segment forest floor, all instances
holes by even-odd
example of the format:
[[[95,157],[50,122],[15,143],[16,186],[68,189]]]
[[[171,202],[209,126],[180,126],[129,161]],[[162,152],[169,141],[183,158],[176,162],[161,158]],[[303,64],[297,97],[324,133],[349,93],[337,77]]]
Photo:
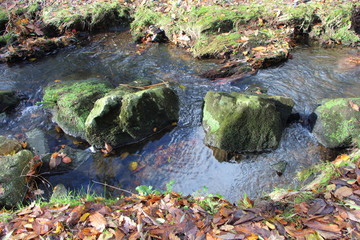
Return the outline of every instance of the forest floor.
[[[246,197],[234,205],[225,200],[212,196],[201,197],[183,196],[171,191],[171,185],[164,193],[156,192],[150,187],[143,186],[138,190],[139,194],[134,194],[110,200],[99,197],[65,198],[58,197],[49,203],[43,202],[35,202],[16,211],[1,210],[0,232],[3,239],[249,239],[253,240],[258,239],[360,239],[360,151],[355,151],[349,155],[344,154],[339,156],[332,162],[318,166],[319,173],[313,172],[316,176],[312,182],[299,190],[285,189],[279,189],[271,193],[268,197],[254,202]]]

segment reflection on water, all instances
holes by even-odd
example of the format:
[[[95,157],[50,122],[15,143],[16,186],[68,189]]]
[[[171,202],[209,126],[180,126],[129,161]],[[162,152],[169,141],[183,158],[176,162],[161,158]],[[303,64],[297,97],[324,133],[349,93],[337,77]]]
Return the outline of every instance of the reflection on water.
[[[33,104],[42,99],[42,88],[55,80],[63,81],[95,77],[108,79],[115,86],[120,83],[126,83],[139,78],[147,78],[153,82],[168,81],[179,95],[181,107],[179,125],[170,131],[164,132],[149,141],[117,150],[117,155],[105,157],[99,153],[72,172],[46,177],[53,184],[62,183],[70,189],[85,189],[89,187],[95,191],[102,192],[105,187],[93,183],[92,180],[105,183],[121,188],[132,189],[138,184],[150,185],[164,190],[165,183],[175,179],[174,190],[187,194],[191,194],[204,186],[208,187],[210,193],[218,193],[231,201],[236,201],[246,193],[251,197],[259,196],[275,187],[285,186],[296,183],[295,172],[319,161],[322,152],[309,131],[298,123],[293,123],[284,131],[279,148],[275,151],[258,154],[233,155],[209,148],[203,144],[204,132],[201,125],[203,98],[207,91],[244,91],[255,86],[267,89],[269,94],[292,97],[296,101],[295,110],[302,115],[308,115],[313,111],[319,99],[339,97],[357,97],[360,90],[359,77],[360,69],[346,64],[341,61],[354,55],[351,50],[331,49],[299,49],[294,53],[293,58],[278,68],[262,70],[255,76],[225,85],[217,85],[205,79],[199,78],[198,74],[215,66],[216,61],[199,61],[190,57],[185,50],[166,45],[149,45],[140,47],[130,42],[130,35],[126,32],[94,36],[95,42],[87,46],[62,50],[58,55],[48,57],[37,62],[22,64],[10,67],[5,65],[0,65],[0,89],[16,89],[27,95],[30,99],[15,113],[0,120],[0,134],[20,136],[33,128],[40,128],[53,138],[50,146],[53,151],[58,145],[72,143],[70,138],[56,134],[48,112]],[[281,176],[274,167],[280,163],[286,163],[286,169]],[[220,161],[228,158],[231,161]],[[134,170],[130,165],[137,166]]]

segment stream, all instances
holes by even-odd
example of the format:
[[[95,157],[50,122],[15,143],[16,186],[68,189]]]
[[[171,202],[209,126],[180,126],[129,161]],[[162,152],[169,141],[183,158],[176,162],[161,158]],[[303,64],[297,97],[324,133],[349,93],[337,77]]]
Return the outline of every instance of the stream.
[[[260,70],[256,75],[237,81],[221,85],[199,77],[200,73],[213,68],[220,63],[215,60],[198,60],[193,58],[184,50],[171,45],[155,45],[135,46],[128,31],[94,35],[90,45],[70,47],[37,61],[9,66],[4,64],[0,66],[0,90],[17,90],[28,97],[14,113],[0,117],[0,134],[20,138],[33,129],[39,129],[45,134],[49,152],[56,152],[62,144],[89,151],[85,144],[79,144],[79,140],[58,132],[49,112],[36,103],[42,101],[43,87],[55,81],[81,80],[94,77],[107,79],[115,86],[141,78],[150,79],[154,84],[166,80],[176,91],[180,100],[180,119],[177,126],[170,130],[161,132],[144,142],[118,149],[116,154],[105,158],[100,153],[96,153],[75,170],[61,174],[43,175],[44,189],[50,192],[51,186],[61,183],[71,190],[119,194],[119,192],[94,183],[93,180],[135,192],[134,188],[138,185],[150,185],[158,189],[165,190],[165,184],[174,179],[173,190],[185,194],[219,194],[231,202],[236,202],[246,194],[252,198],[261,196],[275,187],[294,187],[299,184],[296,178],[296,171],[315,164],[324,158],[324,150],[316,141],[305,122],[322,98],[359,97],[360,87],[360,68],[349,64],[347,59],[358,53],[354,49],[327,49],[299,47],[292,53],[293,57],[279,67]],[[219,151],[213,150],[203,144],[205,134],[201,125],[203,98],[207,91],[236,91],[241,92],[253,87],[260,87],[268,90],[268,94],[285,96],[293,98],[295,102],[294,111],[301,115],[301,121],[290,124],[285,130],[278,149],[267,153],[239,155],[226,161],[227,155]],[[287,162],[287,167],[280,177],[272,167],[280,162]],[[137,164],[137,170],[130,169]]]

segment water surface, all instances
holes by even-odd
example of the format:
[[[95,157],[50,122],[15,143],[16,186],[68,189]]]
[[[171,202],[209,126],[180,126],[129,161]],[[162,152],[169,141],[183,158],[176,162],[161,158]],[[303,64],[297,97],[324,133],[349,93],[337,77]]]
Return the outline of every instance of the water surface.
[[[318,162],[322,152],[309,130],[300,123],[292,123],[285,129],[279,148],[271,152],[238,156],[236,160],[228,162],[214,156],[214,151],[203,144],[204,134],[201,124],[203,98],[207,91],[242,91],[255,86],[267,89],[269,94],[291,97],[296,103],[294,110],[304,116],[312,113],[321,98],[352,97],[359,97],[360,87],[359,81],[360,69],[350,65],[347,59],[357,53],[347,49],[334,49],[298,48],[293,54],[293,58],[279,67],[262,70],[256,75],[230,84],[220,85],[198,77],[199,73],[217,66],[217,61],[200,61],[192,58],[185,50],[169,45],[154,45],[137,46],[132,42],[128,32],[101,34],[93,37],[93,43],[85,47],[74,47],[61,50],[57,55],[49,56],[39,61],[11,66],[0,65],[0,89],[16,89],[30,98],[14,113],[0,119],[0,134],[21,137],[28,131],[35,128],[43,130],[47,137],[50,151],[56,151],[62,143],[77,147],[71,137],[57,134],[49,112],[34,103],[42,100],[43,88],[56,80],[64,81],[85,79],[95,77],[108,79],[114,86],[141,78],[150,79],[154,84],[165,80],[175,89],[180,99],[180,119],[178,125],[170,131],[160,133],[153,138],[140,144],[118,149],[117,155],[105,158],[99,153],[72,172],[45,177],[53,185],[62,183],[69,188],[77,190],[86,189],[102,192],[105,187],[92,183],[93,180],[133,191],[134,187],[140,184],[153,186],[163,190],[167,182],[175,179],[174,190],[187,194],[195,193],[205,185],[209,193],[220,194],[230,201],[236,201],[246,193],[251,197],[258,197],[274,188],[298,184],[295,175],[298,170]],[[279,176],[272,166],[280,161],[287,162],[287,167],[283,175]],[[138,164],[137,171],[131,171],[128,166],[134,162]]]

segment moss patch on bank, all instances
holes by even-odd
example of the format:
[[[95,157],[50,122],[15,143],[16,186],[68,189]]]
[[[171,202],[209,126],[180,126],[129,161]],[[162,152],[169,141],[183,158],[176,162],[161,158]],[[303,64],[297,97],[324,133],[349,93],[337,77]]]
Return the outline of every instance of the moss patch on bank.
[[[356,3],[328,3],[310,2],[296,6],[290,4],[269,2],[260,4],[255,2],[234,6],[222,6],[218,5],[206,6],[171,6],[164,12],[153,12],[149,6],[143,5],[135,10],[134,19],[131,26],[133,33],[137,37],[150,25],[155,25],[165,30],[168,37],[176,44],[188,46],[191,53],[196,57],[221,57],[227,54],[244,56],[243,52],[256,46],[281,45],[292,40],[298,40],[305,35],[307,39],[317,40],[328,45],[340,44],[352,46],[358,45],[360,40],[359,36],[349,29],[352,9]],[[188,37],[186,43],[182,40],[184,35]]]

